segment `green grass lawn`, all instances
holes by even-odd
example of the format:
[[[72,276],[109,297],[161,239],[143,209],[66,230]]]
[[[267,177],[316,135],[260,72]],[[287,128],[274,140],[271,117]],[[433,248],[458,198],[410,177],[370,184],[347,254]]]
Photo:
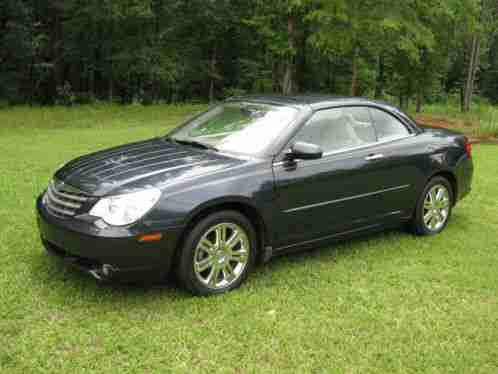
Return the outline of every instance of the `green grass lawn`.
[[[0,373],[208,373],[273,373],[278,372],[313,373],[498,373],[498,146],[476,146],[474,152],[476,170],[472,194],[457,207],[448,228],[439,236],[422,239],[397,230],[347,242],[314,251],[275,259],[257,268],[240,290],[218,297],[204,298],[194,297],[172,285],[145,287],[102,285],[63,267],[44,253],[37,234],[34,211],[34,199],[45,187],[58,166],[80,154],[161,134],[187,116],[204,108],[200,106],[158,107],[133,107],[104,106],[73,109],[37,109],[19,108],[0,111]]]

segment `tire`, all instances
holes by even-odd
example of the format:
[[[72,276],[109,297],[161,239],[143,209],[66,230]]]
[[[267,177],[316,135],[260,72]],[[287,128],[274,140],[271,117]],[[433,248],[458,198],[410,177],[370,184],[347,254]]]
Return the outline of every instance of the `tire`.
[[[211,214],[199,221],[187,235],[177,259],[176,274],[182,286],[195,295],[213,295],[227,292],[239,287],[246,278],[254,266],[257,256],[257,235],[253,225],[245,216],[235,211],[219,211]]]
[[[454,200],[454,193],[450,182],[444,177],[438,176],[433,178],[428,182],[419,198],[411,225],[414,233],[421,236],[434,235],[438,234],[445,229],[450,219]]]

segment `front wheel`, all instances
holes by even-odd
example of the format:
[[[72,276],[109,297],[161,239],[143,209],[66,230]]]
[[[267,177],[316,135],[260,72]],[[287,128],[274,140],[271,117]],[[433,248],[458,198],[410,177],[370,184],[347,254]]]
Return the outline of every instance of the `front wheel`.
[[[187,236],[179,257],[176,271],[179,279],[183,286],[193,293],[199,295],[209,295],[223,293],[236,288],[244,281],[255,262],[257,246],[256,233],[252,225],[246,217],[236,211],[220,211],[212,214],[199,221]]]
[[[421,235],[432,235],[440,233],[447,225],[451,215],[453,200],[453,190],[451,185],[447,179],[443,177],[435,177],[429,181],[418,201],[414,217],[412,222],[412,226],[416,234]]]

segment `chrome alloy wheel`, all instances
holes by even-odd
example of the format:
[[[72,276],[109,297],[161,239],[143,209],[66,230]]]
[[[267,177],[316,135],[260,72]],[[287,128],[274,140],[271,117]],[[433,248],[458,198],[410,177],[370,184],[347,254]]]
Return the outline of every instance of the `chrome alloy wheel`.
[[[450,200],[450,194],[447,188],[441,184],[435,184],[428,192],[425,198],[424,202],[423,219],[425,227],[432,232],[437,232],[444,226],[448,218],[449,214],[451,201]]]
[[[194,253],[194,272],[198,280],[207,287],[213,289],[220,289],[228,287],[238,280],[243,273],[248,263],[250,250],[250,243],[247,235],[243,228],[236,224],[232,223],[222,223],[209,228],[200,239]]]

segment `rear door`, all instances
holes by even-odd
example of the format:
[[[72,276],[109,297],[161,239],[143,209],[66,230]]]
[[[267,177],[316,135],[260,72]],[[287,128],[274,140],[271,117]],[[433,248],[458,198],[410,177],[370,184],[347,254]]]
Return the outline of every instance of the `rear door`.
[[[391,123],[391,117],[386,117],[367,107],[348,107],[328,109],[316,112],[290,143],[302,141],[319,145],[324,151],[324,158],[317,160],[300,160],[293,163],[285,162],[278,162],[274,164],[277,198],[277,206],[274,235],[276,248],[283,247],[323,237],[361,229],[388,222],[399,220],[401,216],[408,215],[412,200],[414,180],[418,176],[405,154],[410,145],[412,135],[407,127],[398,121],[400,128]],[[390,125],[395,127],[389,131]]]

